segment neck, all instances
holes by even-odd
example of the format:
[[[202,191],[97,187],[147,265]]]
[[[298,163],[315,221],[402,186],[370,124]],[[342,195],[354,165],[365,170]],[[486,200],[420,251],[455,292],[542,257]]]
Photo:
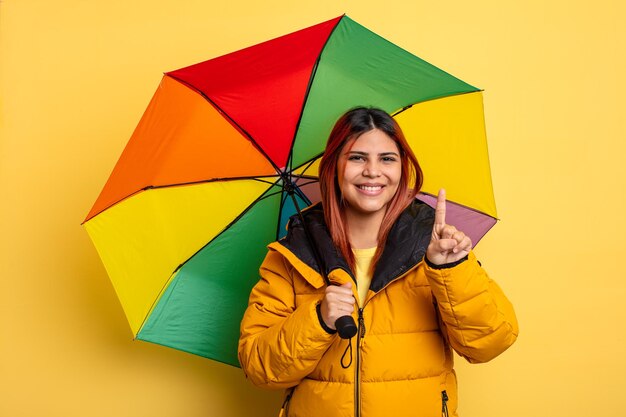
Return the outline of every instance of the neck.
[[[374,247],[378,245],[378,235],[385,212],[377,213],[373,215],[364,215],[360,213],[355,213],[348,210],[346,213],[346,220],[348,228],[348,233],[351,246],[356,249],[365,249]]]

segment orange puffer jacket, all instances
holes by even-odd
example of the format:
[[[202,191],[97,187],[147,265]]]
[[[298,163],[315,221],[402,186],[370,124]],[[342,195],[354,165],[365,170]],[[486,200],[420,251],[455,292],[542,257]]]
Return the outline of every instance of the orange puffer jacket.
[[[403,213],[390,232],[381,261],[377,266],[364,305],[354,315],[360,331],[350,342],[327,332],[321,325],[317,306],[323,297],[326,284],[320,270],[334,283],[341,284],[354,279],[348,266],[332,244],[323,220],[321,207],[315,206],[304,213],[309,233],[307,240],[298,217],[291,220],[287,237],[270,245],[268,254],[260,269],[261,279],[251,292],[249,304],[241,324],[239,359],[245,374],[257,386],[287,390],[282,414],[289,417],[312,416],[328,417],[341,416],[384,417],[457,415],[457,389],[451,348],[473,363],[488,361],[507,349],[517,338],[518,326],[512,306],[496,283],[489,278],[472,253],[461,263],[436,269],[422,260],[429,242],[434,216],[433,209],[417,201]],[[311,250],[310,239],[320,248],[317,257]]]

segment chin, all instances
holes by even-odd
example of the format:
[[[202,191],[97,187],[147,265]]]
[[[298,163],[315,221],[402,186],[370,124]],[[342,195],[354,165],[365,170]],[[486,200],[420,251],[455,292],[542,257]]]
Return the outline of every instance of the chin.
[[[370,204],[368,205],[357,205],[353,206],[353,210],[358,213],[358,214],[367,216],[368,215],[373,215],[386,211],[386,204],[380,205],[381,204],[376,204],[374,205]]]

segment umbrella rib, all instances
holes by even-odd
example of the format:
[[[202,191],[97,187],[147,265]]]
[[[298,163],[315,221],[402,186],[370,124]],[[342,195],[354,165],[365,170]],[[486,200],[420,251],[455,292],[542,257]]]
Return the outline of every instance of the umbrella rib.
[[[418,102],[411,104],[405,106],[391,115],[391,117],[394,117],[416,105],[445,98],[469,94],[474,94],[485,90],[479,89],[477,90],[470,91],[448,94],[435,96],[427,99],[422,100]]]
[[[315,163],[316,160],[323,156],[323,152],[314,156],[309,160],[308,161],[304,161],[298,168],[302,167],[306,165],[307,166],[303,169],[303,173],[310,168],[311,165]],[[306,177],[306,175],[297,175],[301,177]]]
[[[300,198],[305,202],[307,206],[311,205],[311,201],[310,200],[302,191],[298,186],[295,190],[295,194],[296,192]],[[303,184],[301,185],[305,185],[307,184]]]
[[[263,200],[267,198],[272,197],[283,192],[282,188],[280,191],[274,192],[263,196],[258,199],[257,202]]]
[[[199,94],[206,100],[223,116],[245,136],[253,145],[268,161],[273,167],[277,173],[281,172],[280,168],[273,161],[251,135],[221,108],[202,91],[198,89],[192,85],[181,79],[168,73],[166,75],[197,92]]]
[[[287,195],[281,190],[280,192],[282,193],[281,198],[281,204],[280,204],[278,217],[279,221],[277,223],[276,229],[275,240],[279,240],[280,230],[281,224],[282,214],[287,197]]]
[[[448,202],[465,209],[494,219],[498,221],[501,220],[498,218],[490,215],[486,213],[466,205],[457,202],[453,200],[448,200]],[[428,196],[432,197],[436,199],[437,197],[436,195],[429,193],[421,191],[418,192],[420,193],[415,197],[419,200],[419,194],[422,194]]]
[[[317,179],[311,178],[311,181],[308,181],[298,185],[300,187],[308,185],[319,182],[319,180]]]
[[[276,182],[266,180],[263,178],[272,178],[275,176],[261,176],[257,177],[251,176],[244,176],[242,177],[233,177],[215,178],[211,179],[194,181],[178,183],[174,183],[154,186],[152,185],[143,188],[142,190],[156,189],[165,188],[169,188],[179,186],[196,185],[205,183],[220,182],[224,182],[240,180],[254,180],[260,182],[266,183],[272,185]]]
[[[268,188],[262,195],[257,198],[251,203],[234,219],[217,234],[210,240],[198,250],[187,259],[174,269],[173,273],[175,273],[179,270],[191,259],[225,232],[250,210],[250,209],[260,201],[280,193],[283,190],[267,194]]]
[[[144,191],[148,191],[154,189],[168,188],[180,186],[195,185],[214,182],[223,181],[248,180],[254,180],[272,185],[276,183],[263,178],[272,178],[275,176],[260,176],[256,177],[252,176],[245,176],[243,177],[234,177],[216,178],[204,180],[158,185],[149,185],[137,190],[126,196],[108,205],[104,208],[96,213],[87,220],[83,221],[82,225],[87,221],[97,216],[112,207]]]
[[[288,160],[289,160],[289,172],[292,172],[293,156],[293,151],[295,144],[296,139],[302,119],[306,105],[319,64],[322,55],[329,41],[332,37],[335,31],[339,24],[343,19],[347,15],[343,14],[342,19],[338,19],[337,23],[328,36],[325,42],[323,47],[322,47],[313,67],[306,90],[300,113],[298,120],[291,143]]]
[[[314,157],[308,162],[306,166],[303,170],[302,172],[304,173],[305,172],[314,164],[317,159],[323,155],[324,154],[320,154],[320,155]]]
[[[276,195],[282,191],[267,194],[268,189],[251,203],[234,219],[209,241],[174,269],[170,276],[172,277],[190,260],[224,233],[251,209],[255,205],[260,201],[266,198]],[[169,286],[171,282],[171,277],[161,288],[158,295],[153,302],[149,311],[152,312],[158,302],[161,298],[163,294]],[[145,324],[150,314],[148,314],[143,320],[138,333],[139,333]],[[271,185],[275,185],[277,183],[270,183]]]
[[[319,182],[319,178],[314,176],[305,176],[297,175],[296,178],[297,178],[296,181],[300,180],[298,179],[310,180],[310,181],[301,185],[307,185],[315,182]]]

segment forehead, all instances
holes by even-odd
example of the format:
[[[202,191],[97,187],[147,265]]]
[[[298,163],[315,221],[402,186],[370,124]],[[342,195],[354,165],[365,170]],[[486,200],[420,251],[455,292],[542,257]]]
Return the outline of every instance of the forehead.
[[[398,153],[399,149],[398,144],[388,135],[384,132],[378,129],[374,129],[364,133],[356,138],[352,138],[347,141],[344,147],[344,152],[355,152],[355,151],[371,153],[384,153],[393,152]]]

